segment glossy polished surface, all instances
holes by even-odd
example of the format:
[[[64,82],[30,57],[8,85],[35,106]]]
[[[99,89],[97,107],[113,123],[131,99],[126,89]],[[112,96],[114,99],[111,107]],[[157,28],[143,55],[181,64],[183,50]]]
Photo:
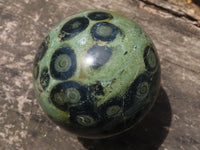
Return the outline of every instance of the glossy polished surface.
[[[160,85],[160,66],[158,56],[154,46],[151,40],[136,23],[127,18],[115,13],[101,10],[102,11],[87,11],[67,18],[51,30],[48,35],[42,43],[35,58],[33,73],[34,79],[34,85],[36,96],[43,109],[53,121],[60,125],[72,133],[89,138],[99,138],[111,136],[122,132],[134,126],[140,121],[153,105],[158,93]]]

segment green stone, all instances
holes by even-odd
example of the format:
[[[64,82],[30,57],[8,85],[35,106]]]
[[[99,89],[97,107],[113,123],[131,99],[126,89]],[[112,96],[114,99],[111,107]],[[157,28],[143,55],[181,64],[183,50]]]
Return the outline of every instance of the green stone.
[[[159,92],[160,84],[160,63],[156,49],[152,41],[139,25],[130,19],[119,14],[113,12],[102,10],[90,10],[70,16],[62,21],[51,30],[42,43],[36,56],[33,69],[34,82],[34,88],[36,96],[45,113],[56,123],[65,129],[79,136],[90,138],[103,138],[115,135],[123,132],[132,127],[135,127],[144,117],[153,105]]]

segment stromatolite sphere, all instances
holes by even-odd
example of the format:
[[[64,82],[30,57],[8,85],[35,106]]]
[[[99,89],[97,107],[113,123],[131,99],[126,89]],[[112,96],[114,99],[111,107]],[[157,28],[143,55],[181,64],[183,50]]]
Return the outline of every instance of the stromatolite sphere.
[[[45,113],[55,122],[67,130],[79,136],[90,138],[101,138],[111,136],[122,132],[136,125],[145,115],[149,111],[156,99],[160,85],[160,68],[159,59],[155,48],[151,40],[143,30],[134,22],[127,18],[112,12],[100,10],[96,11],[93,10],[74,15],[67,18],[51,30],[42,43],[35,57],[33,73],[34,79],[34,85],[36,96]]]

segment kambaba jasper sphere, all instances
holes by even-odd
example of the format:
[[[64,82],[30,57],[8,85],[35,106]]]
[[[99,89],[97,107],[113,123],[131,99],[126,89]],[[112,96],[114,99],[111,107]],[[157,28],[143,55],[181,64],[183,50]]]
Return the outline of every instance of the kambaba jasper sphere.
[[[160,85],[160,65],[158,56],[154,45],[151,40],[139,25],[127,18],[116,13],[102,10],[92,10],[80,13],[67,18],[52,29],[40,46],[35,58],[33,73],[35,94],[40,104],[44,111],[53,121],[67,130],[79,136],[90,138],[102,138],[112,136],[120,133],[136,125],[145,115],[150,109],[155,101],[159,91]]]

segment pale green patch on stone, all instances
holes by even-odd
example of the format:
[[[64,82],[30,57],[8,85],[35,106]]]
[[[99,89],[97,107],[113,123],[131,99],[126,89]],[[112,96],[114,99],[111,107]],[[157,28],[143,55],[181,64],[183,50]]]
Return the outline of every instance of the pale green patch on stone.
[[[78,28],[81,24],[81,23],[76,21],[76,23],[75,21],[72,25],[72,29],[74,29]]]
[[[96,33],[101,36],[105,37],[111,34],[112,32],[112,28],[111,28],[108,26],[100,26],[99,28],[98,26]]]
[[[74,88],[70,88],[64,91],[63,90],[57,93],[56,92],[54,96],[54,100],[58,105],[62,105],[66,103],[77,103],[80,99],[81,98],[80,94],[78,90]]]
[[[67,96],[67,92],[64,91],[64,92],[55,93],[54,97],[54,101],[59,105],[63,105],[65,103],[69,101]]]
[[[35,80],[38,76],[39,70],[39,68],[38,65],[34,66],[33,73],[34,78]]]
[[[156,58],[155,54],[151,51],[149,51],[147,55],[147,59],[148,63],[152,68],[156,67]]]
[[[77,122],[82,125],[85,126],[91,126],[95,124],[95,120],[91,117],[87,115],[78,115],[76,118]]]
[[[137,89],[136,95],[139,99],[143,99],[144,98],[148,95],[149,91],[149,84],[147,82],[143,82],[140,84],[139,85]]]
[[[55,65],[54,63],[56,71],[61,72],[65,72],[70,68],[72,63],[70,58],[67,54],[63,54],[63,55],[58,56],[55,61]]]
[[[111,106],[107,109],[106,114],[109,116],[114,116],[115,115],[120,111],[121,107],[117,105],[113,105],[115,106]]]
[[[77,103],[80,99],[81,98],[80,94],[78,90],[74,88],[70,88],[68,89],[67,90],[67,98],[69,99],[70,103]]]

